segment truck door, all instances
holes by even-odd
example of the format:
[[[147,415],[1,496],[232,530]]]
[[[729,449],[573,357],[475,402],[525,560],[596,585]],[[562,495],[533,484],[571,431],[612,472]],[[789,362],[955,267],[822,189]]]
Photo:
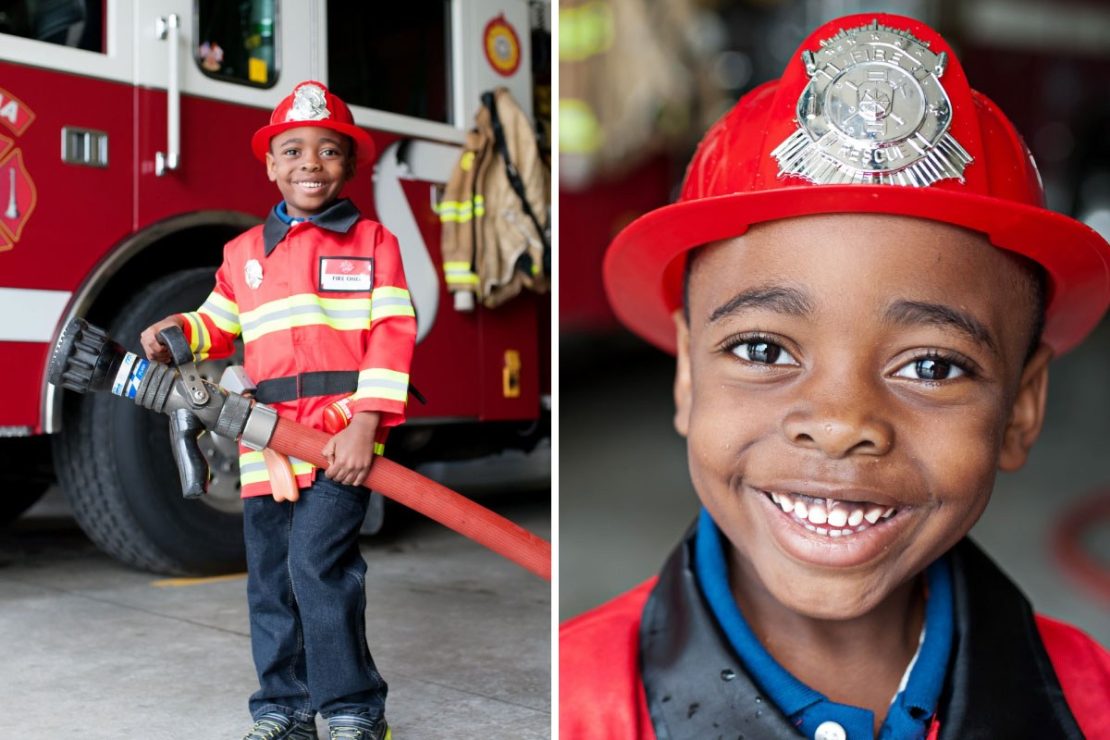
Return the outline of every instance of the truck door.
[[[235,210],[262,216],[275,200],[275,194],[249,149],[250,134],[268,121],[269,113],[296,82],[311,78],[319,62],[319,5],[315,2],[185,0],[146,0],[136,4],[135,22],[138,98],[138,222],[145,225],[179,213],[208,209]]]

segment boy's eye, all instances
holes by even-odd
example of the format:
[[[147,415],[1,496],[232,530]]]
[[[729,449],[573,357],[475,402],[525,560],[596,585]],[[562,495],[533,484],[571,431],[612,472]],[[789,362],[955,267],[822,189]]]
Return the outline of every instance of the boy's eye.
[[[739,358],[753,363],[772,365],[796,365],[797,361],[781,346],[769,341],[756,339],[741,342],[733,347],[731,351]]]
[[[896,372],[895,376],[919,380],[936,381],[950,380],[966,375],[965,370],[952,362],[939,357],[923,357],[905,365]]]
[[[295,148],[287,148],[281,153],[285,156],[294,157],[299,154],[299,150]]]

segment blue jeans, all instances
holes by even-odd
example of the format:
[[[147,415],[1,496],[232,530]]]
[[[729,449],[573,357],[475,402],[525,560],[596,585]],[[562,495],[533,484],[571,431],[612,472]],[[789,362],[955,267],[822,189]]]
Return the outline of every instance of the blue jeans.
[[[360,715],[375,720],[383,715],[387,686],[375,666],[365,639],[365,563],[358,546],[358,534],[369,503],[370,490],[337,484],[318,472],[312,487],[301,491],[299,502],[278,502],[268,495],[244,499],[244,526],[248,571],[248,594],[252,652],[261,688],[249,700],[252,717],[275,711],[308,723],[318,712],[326,718],[336,714]]]

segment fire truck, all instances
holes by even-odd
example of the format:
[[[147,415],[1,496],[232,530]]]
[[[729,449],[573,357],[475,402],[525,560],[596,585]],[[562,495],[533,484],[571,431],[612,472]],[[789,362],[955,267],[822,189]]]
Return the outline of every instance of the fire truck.
[[[198,307],[209,293],[225,242],[263,219],[280,197],[249,150],[250,136],[298,81],[320,80],[349,103],[356,122],[371,134],[379,155],[372,168],[361,168],[345,191],[368,217],[379,220],[397,235],[418,319],[418,345],[410,377],[427,403],[409,402],[409,422],[391,434],[387,455],[445,482],[536,481],[549,475],[550,299],[526,294],[498,309],[458,310],[444,286],[436,205],[485,90],[506,86],[526,113],[534,111],[537,90],[549,90],[550,8],[546,0],[418,0],[391,4],[336,0],[18,0],[0,5],[0,525],[13,520],[57,480],[80,526],[100,548],[127,564],[154,572],[205,574],[242,568],[243,557],[236,443],[206,434],[201,444],[212,473],[208,492],[199,502],[182,498],[165,419],[100,393],[79,397],[48,384],[45,366],[62,328],[75,316],[104,327],[130,351],[139,352],[139,332],[159,317]],[[231,359],[204,363],[201,372],[215,383]],[[380,497],[363,529],[381,526]]]

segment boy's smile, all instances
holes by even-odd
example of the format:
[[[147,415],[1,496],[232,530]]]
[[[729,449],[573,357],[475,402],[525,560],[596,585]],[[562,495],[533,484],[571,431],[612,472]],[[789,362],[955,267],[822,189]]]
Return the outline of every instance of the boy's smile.
[[[679,316],[676,428],[686,436],[693,486],[732,545],[733,590],[763,593],[796,614],[823,619],[852,619],[872,610],[968,533],[988,501],[997,469],[1019,468],[1040,427],[1048,352],[1042,349],[1025,365],[1034,312],[1030,280],[1016,262],[977,234],[943,224],[893,216],[843,214],[801,218],[755,226],[745,236],[708,246],[695,258],[689,278],[689,325]]]
[[[273,138],[267,156],[267,172],[270,180],[276,183],[286,203],[288,215],[295,217],[307,218],[320,212],[338,197],[345,183],[353,175],[354,161],[350,151],[351,143],[342,135],[323,127],[305,126],[284,131]]]

